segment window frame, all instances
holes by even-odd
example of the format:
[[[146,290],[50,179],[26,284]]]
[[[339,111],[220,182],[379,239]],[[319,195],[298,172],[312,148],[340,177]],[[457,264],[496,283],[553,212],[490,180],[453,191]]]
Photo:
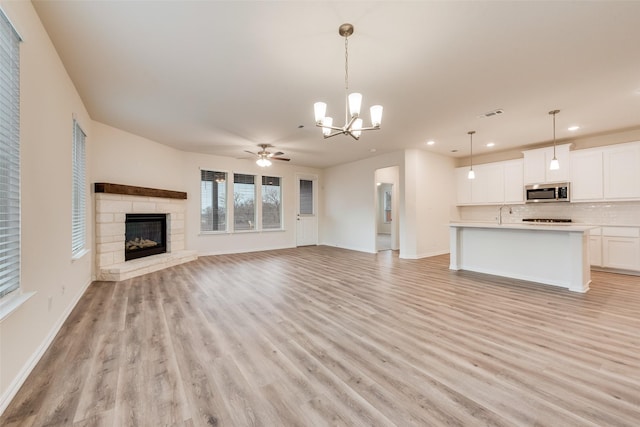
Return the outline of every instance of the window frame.
[[[230,214],[229,199],[229,177],[232,172],[218,169],[200,168],[200,223],[199,230],[200,234],[226,234],[230,232],[229,227]],[[203,230],[202,225],[203,196],[202,187],[203,180],[202,177],[204,172],[209,172],[213,174],[224,174],[224,183],[223,187],[225,191],[224,198],[224,214],[225,216],[223,224],[224,224],[224,229],[212,230]],[[219,220],[216,224],[220,224]],[[218,182],[214,180],[213,182]]]
[[[284,195],[283,188],[283,182],[284,180],[282,176],[264,175],[260,175],[260,220],[261,218],[260,227],[260,231],[278,231],[284,229],[284,209],[283,196]],[[265,186],[268,186],[268,184],[265,185],[264,180],[266,178],[278,178],[279,198],[279,211],[278,209],[279,225],[276,227],[265,227],[264,221],[265,211],[265,199],[264,201],[265,193]]]
[[[234,177],[232,188],[233,205],[232,220],[232,233],[239,233],[256,232],[261,231],[257,223],[259,217],[258,212],[259,207],[258,203],[258,194],[259,190],[256,181],[261,182],[259,179],[260,175],[251,173],[247,173],[233,172],[233,179]],[[249,228],[245,229],[241,228],[237,228],[236,223],[237,206],[236,205],[236,184],[249,184],[247,183],[236,183],[236,176],[252,177],[253,179],[253,201],[253,215],[252,220],[247,220],[249,223]]]

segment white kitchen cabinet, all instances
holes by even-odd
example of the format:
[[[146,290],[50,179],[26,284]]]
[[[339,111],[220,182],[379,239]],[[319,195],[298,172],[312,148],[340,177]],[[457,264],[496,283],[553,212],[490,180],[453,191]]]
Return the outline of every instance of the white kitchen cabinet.
[[[472,180],[468,179],[469,166],[456,168],[455,173],[458,205],[496,205],[506,203],[523,203],[524,199],[523,190],[523,163],[522,159],[474,165],[476,179]]]
[[[524,184],[535,184],[570,181],[570,153],[569,149],[571,144],[556,145],[556,156],[561,167],[557,170],[550,170],[549,166],[554,154],[554,147],[549,147],[523,151],[524,159]]]
[[[589,231],[589,244],[590,248],[589,251],[590,261],[590,265],[595,266],[602,266],[602,242],[601,229],[597,228]]]
[[[498,204],[504,202],[504,167],[500,161],[495,163],[481,164],[474,167],[476,178],[471,180],[471,201],[475,204]]]
[[[504,166],[504,203],[520,203],[524,202],[523,166],[523,159],[518,159],[516,160],[502,162]]]
[[[603,148],[604,198],[609,200],[624,199],[636,199],[640,198],[640,142],[634,142]]]
[[[640,228],[630,227],[602,227],[602,266],[604,267],[628,270],[640,270]]]
[[[463,167],[461,168],[456,168],[455,171],[456,182],[457,196],[457,205],[467,205],[472,203],[472,192],[471,194],[472,182],[474,180],[468,180],[468,175],[469,167]]]
[[[571,185],[571,192],[570,197],[572,202],[579,201],[591,201],[602,200],[604,196],[603,163],[603,153],[601,148],[589,149],[572,151],[570,155],[571,163],[571,177],[570,181]]]

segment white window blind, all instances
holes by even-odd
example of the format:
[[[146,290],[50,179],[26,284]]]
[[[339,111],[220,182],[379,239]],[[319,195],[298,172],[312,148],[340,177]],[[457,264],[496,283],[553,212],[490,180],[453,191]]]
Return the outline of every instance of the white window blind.
[[[86,169],[85,140],[86,136],[74,118],[73,123],[72,174],[73,174],[72,203],[72,255],[77,255],[85,249],[86,245],[86,193],[85,189],[86,177]]]
[[[299,182],[299,213],[302,215],[314,215],[313,200],[313,181],[309,180],[305,180],[301,179]]]
[[[0,10],[0,298],[18,288],[20,284],[20,170],[19,121],[19,46],[20,38],[4,14]]]
[[[262,229],[278,229],[282,228],[281,211],[282,213],[282,204],[281,177],[262,176],[262,185],[261,189],[262,193]]]
[[[251,230],[255,229],[255,220],[256,216],[255,207],[256,191],[254,175],[238,174],[234,174],[234,185],[233,190],[234,194],[234,230]]]
[[[227,173],[217,171],[201,170],[201,231],[226,231],[227,204],[226,187]]]

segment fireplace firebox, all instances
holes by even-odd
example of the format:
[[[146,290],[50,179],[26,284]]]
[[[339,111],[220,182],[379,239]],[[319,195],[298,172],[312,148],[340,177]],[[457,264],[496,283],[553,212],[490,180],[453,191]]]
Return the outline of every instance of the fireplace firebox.
[[[126,214],[125,225],[125,261],[163,253],[167,252],[167,246],[166,242],[167,236],[167,214]]]

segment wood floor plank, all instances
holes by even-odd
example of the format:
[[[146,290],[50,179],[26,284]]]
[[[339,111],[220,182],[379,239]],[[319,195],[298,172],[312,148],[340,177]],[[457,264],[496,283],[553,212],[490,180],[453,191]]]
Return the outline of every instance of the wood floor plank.
[[[122,282],[95,282],[89,287],[52,344],[0,419],[2,426],[265,426],[280,425],[319,426],[470,426],[637,426],[640,418],[640,277],[593,271],[591,290],[583,295],[555,287],[463,271],[449,271],[447,255],[415,260],[402,260],[392,251],[370,254],[320,246],[241,254],[213,256]]]

